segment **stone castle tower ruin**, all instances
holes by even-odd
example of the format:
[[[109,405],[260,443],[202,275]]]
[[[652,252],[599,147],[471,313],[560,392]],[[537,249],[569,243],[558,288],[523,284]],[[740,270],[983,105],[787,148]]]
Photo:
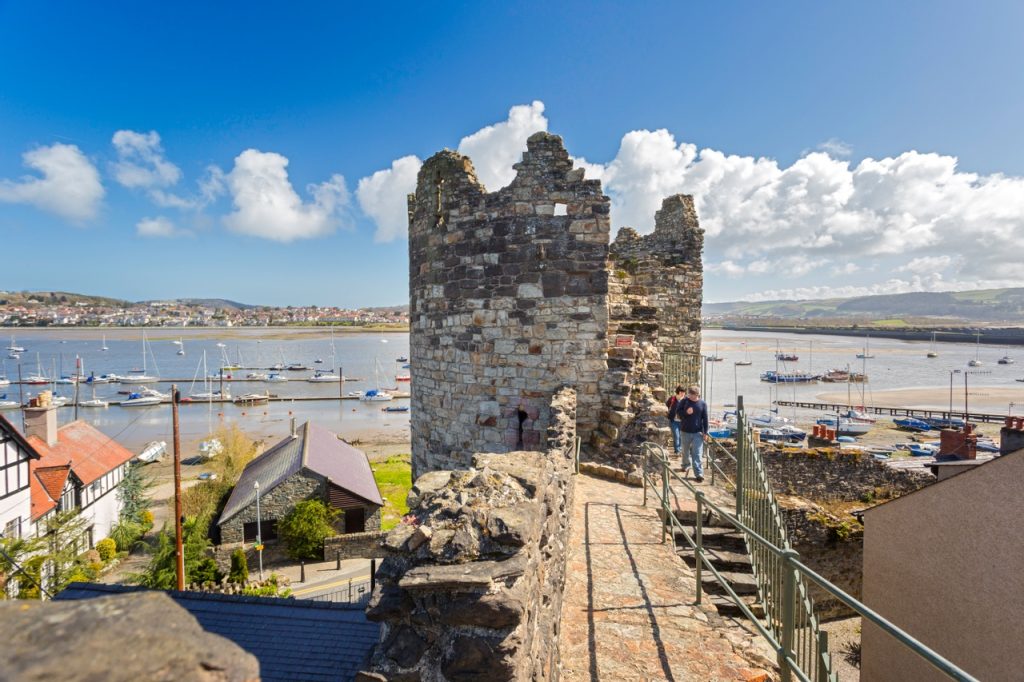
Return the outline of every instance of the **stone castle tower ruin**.
[[[670,196],[657,214],[655,233],[642,237],[627,227],[611,245],[610,202],[598,181],[585,179],[583,168],[574,168],[560,137],[542,131],[530,137],[513,183],[491,194],[478,182],[470,159],[448,149],[433,156],[420,169],[415,193],[409,196],[413,476],[435,470],[468,468],[474,454],[540,449],[551,421],[550,400],[559,387],[571,386],[577,393],[576,429],[594,459],[620,460],[624,440],[665,436],[666,428],[657,420],[663,387],[662,353],[668,350],[699,351],[703,237],[690,196]]]

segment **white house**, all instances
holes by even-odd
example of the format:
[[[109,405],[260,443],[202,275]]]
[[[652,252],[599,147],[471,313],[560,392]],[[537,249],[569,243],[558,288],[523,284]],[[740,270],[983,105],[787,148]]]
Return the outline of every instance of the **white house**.
[[[25,441],[36,457],[30,460],[31,522],[36,527],[50,514],[77,508],[90,522],[87,526],[88,548],[109,535],[111,529],[118,521],[121,505],[115,490],[123,478],[128,462],[136,455],[86,422],[78,420],[57,429],[56,407],[46,406],[25,408]]]
[[[31,506],[30,465],[33,460],[38,460],[39,456],[32,448],[25,439],[6,418],[0,415],[0,532],[6,538],[16,539],[31,532]]]

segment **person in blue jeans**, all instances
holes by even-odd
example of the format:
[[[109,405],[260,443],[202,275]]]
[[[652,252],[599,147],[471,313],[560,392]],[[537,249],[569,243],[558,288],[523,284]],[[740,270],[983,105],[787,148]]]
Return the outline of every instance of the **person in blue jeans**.
[[[709,427],[708,422],[707,405],[700,397],[700,391],[698,387],[692,386],[687,389],[685,397],[677,402],[670,411],[670,419],[674,422],[678,422],[681,433],[681,452],[684,475],[692,465],[695,479],[699,484],[703,482],[702,458],[704,443],[707,437]]]
[[[677,386],[673,395],[666,401],[666,405],[669,409],[669,421],[673,439],[674,455],[680,455],[681,451],[681,442],[682,438],[681,433],[681,422],[675,419],[674,407],[685,397],[685,389],[681,386]]]

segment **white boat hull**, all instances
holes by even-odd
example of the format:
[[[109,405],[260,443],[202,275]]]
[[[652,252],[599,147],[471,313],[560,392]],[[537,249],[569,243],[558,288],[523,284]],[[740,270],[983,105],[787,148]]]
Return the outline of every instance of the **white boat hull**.
[[[148,406],[153,406],[161,404],[162,400],[156,397],[145,396],[138,398],[126,399],[120,403],[120,406],[125,407]]]
[[[145,375],[129,375],[120,378],[120,383],[131,384],[135,384],[150,383],[158,381],[158,377],[156,377]]]

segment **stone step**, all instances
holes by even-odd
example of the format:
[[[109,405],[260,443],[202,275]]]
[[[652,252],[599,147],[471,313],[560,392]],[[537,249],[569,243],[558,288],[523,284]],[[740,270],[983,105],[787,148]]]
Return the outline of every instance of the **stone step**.
[[[734,592],[739,595],[756,595],[758,591],[756,580],[752,573],[746,573],[735,571],[720,572],[723,578],[727,580]],[[708,571],[703,574],[702,584],[706,592],[710,594],[726,594],[725,589],[719,581],[712,575]]]
[[[693,527],[696,523],[696,501],[691,499],[690,504],[680,501],[679,507],[675,511],[676,518],[683,524]],[[735,528],[730,524],[722,520],[718,514],[710,510],[705,510],[703,524],[705,528]]]
[[[742,534],[727,528],[711,527],[704,527],[702,531],[702,546],[707,549],[719,549],[744,554],[747,550],[745,540]],[[682,546],[690,546],[684,537],[676,537],[677,545]],[[696,528],[687,525],[686,530],[693,538]]]
[[[708,561],[719,570],[751,573],[752,569],[750,558],[746,553],[732,551],[724,549],[703,547],[703,552]],[[677,553],[691,568],[695,566],[696,562],[695,552],[687,545],[677,549]]]
[[[719,614],[725,617],[744,617],[743,612],[729,596],[725,595],[706,595],[705,600],[709,603],[716,607]],[[764,618],[765,612],[763,605],[753,596],[741,596],[741,599],[757,618]]]

